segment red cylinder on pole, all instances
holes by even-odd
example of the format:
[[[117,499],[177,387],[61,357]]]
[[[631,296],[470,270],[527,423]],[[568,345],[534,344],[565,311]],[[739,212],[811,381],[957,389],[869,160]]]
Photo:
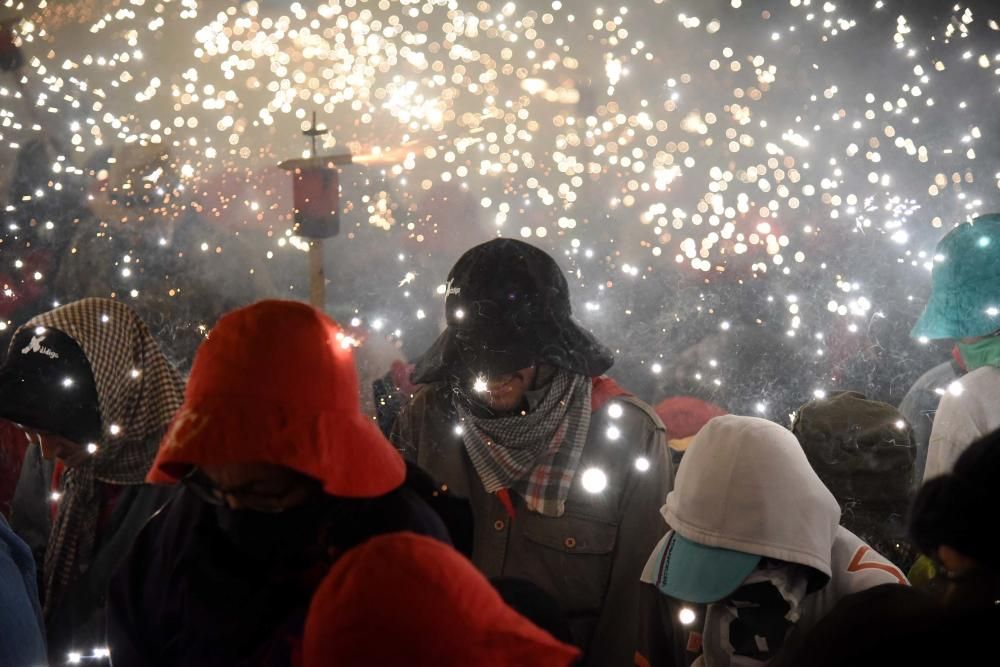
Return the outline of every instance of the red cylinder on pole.
[[[339,232],[339,180],[338,165],[351,162],[351,156],[347,154],[333,156],[285,161],[278,166],[293,173],[293,195],[294,217],[297,235],[305,238],[318,239],[336,236]]]
[[[296,170],[293,178],[294,212],[298,235],[310,238],[323,238],[335,236],[339,233],[339,178],[337,170],[320,167],[307,167]]]

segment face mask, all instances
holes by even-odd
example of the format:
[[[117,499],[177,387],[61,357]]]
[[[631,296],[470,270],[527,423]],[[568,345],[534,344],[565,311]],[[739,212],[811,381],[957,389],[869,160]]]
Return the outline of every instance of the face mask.
[[[723,601],[710,605],[706,613],[703,640],[704,661],[705,667],[748,667],[767,664],[780,650],[789,631],[798,619],[800,604],[805,595],[807,580],[797,570],[771,565],[760,569],[751,574],[740,588]]]
[[[992,336],[971,344],[957,343],[963,361],[970,372],[981,367],[991,367],[1000,368],[1000,336]]]
[[[324,530],[329,518],[323,503],[319,501],[312,501],[282,512],[270,513],[247,510],[233,510],[226,506],[216,506],[216,517],[219,528],[233,547],[249,560],[262,563],[307,564],[312,560],[322,556]]]

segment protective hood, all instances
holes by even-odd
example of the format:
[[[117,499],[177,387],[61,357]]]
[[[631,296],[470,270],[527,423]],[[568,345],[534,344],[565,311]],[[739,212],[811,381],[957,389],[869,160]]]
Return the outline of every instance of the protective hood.
[[[564,667],[575,663],[580,650],[558,641],[507,606],[487,579],[471,563],[452,548],[430,538],[404,531],[375,537],[350,551],[334,565],[314,596],[304,630],[303,653],[305,667],[324,667],[328,665],[406,665],[414,667],[512,667]]]
[[[406,472],[403,458],[360,409],[357,378],[351,340],[327,315],[305,304],[291,301],[264,300],[224,315],[198,350],[186,389],[184,401],[165,436],[147,481],[166,485],[180,481],[193,467],[258,462],[283,466],[321,481],[328,495],[365,499],[386,494],[403,484]]]
[[[835,499],[812,469],[795,436],[788,430],[770,421],[751,417],[723,416],[709,421],[692,442],[679,469],[674,487],[661,511],[667,522],[681,537],[706,546],[724,548],[811,567],[827,577],[831,577],[831,552],[840,517],[840,509]]]

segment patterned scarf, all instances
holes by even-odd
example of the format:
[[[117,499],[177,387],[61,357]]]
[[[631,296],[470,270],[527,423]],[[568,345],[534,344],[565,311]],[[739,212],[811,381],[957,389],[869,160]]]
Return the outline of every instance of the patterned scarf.
[[[563,515],[570,486],[580,461],[590,425],[592,379],[560,369],[547,387],[539,404],[528,413],[494,418],[479,417],[473,414],[460,398],[455,399],[455,406],[463,426],[463,443],[487,492],[494,493],[502,489],[512,488],[525,499],[528,509],[547,516],[559,517]]]
[[[50,327],[70,336],[80,347],[91,365],[99,401],[103,433],[97,449],[84,464],[68,470],[62,477],[62,494],[47,547],[44,565],[44,599],[46,617],[56,607],[92,555],[101,507],[98,482],[120,485],[142,485],[167,426],[183,399],[183,380],[166,359],[144,323],[132,309],[117,301],[89,297],[35,317],[23,327]]]

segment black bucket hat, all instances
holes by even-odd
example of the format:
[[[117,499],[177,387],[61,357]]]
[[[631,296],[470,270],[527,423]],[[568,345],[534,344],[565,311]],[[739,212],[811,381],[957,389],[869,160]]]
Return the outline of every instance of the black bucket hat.
[[[6,360],[0,370],[0,417],[26,428],[43,432],[56,434],[81,445],[99,441],[101,434],[101,420],[98,394],[91,366],[82,349],[69,335],[49,327],[26,327],[18,331],[11,343]]]
[[[475,375],[502,375],[543,362],[589,377],[600,376],[614,364],[612,353],[572,318],[567,280],[553,258],[538,248],[514,239],[497,239],[472,248],[460,258],[448,276],[445,307],[448,327],[417,363],[412,376],[414,384],[466,378]]]

